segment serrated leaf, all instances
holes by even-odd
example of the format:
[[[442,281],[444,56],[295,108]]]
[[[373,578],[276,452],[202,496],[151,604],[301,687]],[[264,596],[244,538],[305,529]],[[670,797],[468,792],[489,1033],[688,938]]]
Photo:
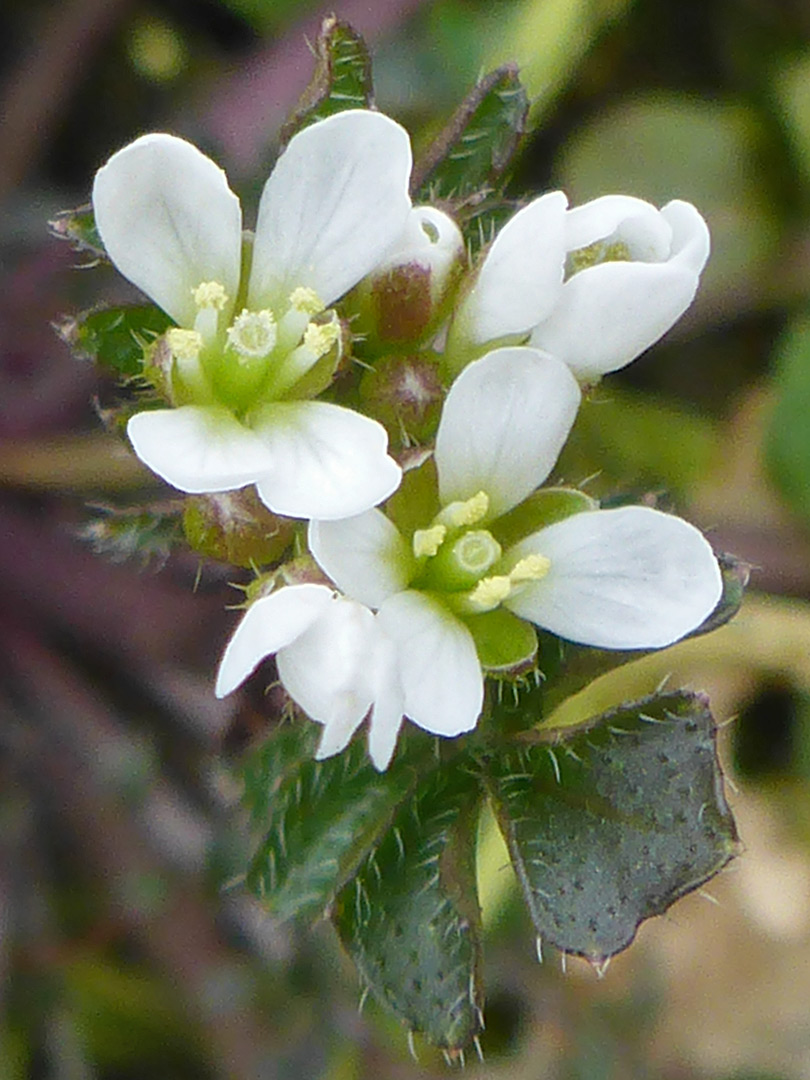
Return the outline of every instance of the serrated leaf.
[[[370,55],[363,37],[351,27],[333,16],[329,16],[323,21],[315,46],[316,64],[313,76],[290,119],[285,123],[281,133],[281,146],[285,146],[296,133],[310,124],[344,110],[360,108],[369,109],[374,107],[373,87]]]
[[[398,1015],[411,1031],[419,1032],[435,1044],[453,1051],[465,1047],[481,1030],[480,947],[480,919],[474,873],[475,806],[479,797],[478,782],[463,772],[439,771],[429,778],[402,808],[389,831],[337,899],[335,921],[339,936],[374,997]]]
[[[68,240],[77,251],[90,253],[97,258],[106,258],[106,252],[97,229],[91,204],[87,204],[75,209],[63,211],[48,223],[53,235],[59,239]]]
[[[547,717],[564,701],[607,672],[659,650],[640,649],[631,651],[600,649],[565,641],[545,631],[539,631],[538,667],[543,677],[540,683],[518,691],[513,695],[505,695],[493,708],[496,725],[505,730],[518,731],[534,727]],[[695,637],[716,629],[730,620],[740,608],[750,569],[748,564],[729,554],[717,554],[723,581],[723,591],[717,606],[704,622],[686,637]]]
[[[497,69],[481,80],[465,99],[414,171],[411,188],[416,201],[463,200],[497,184],[510,164],[525,128],[528,111],[528,99],[519,78],[517,66],[509,64]]]
[[[387,771],[380,774],[370,762],[363,739],[355,739],[343,752],[324,761],[299,758],[302,744],[290,736],[281,754],[270,754],[266,760],[271,778],[265,801],[264,837],[250,863],[246,883],[278,918],[316,917],[331,903],[338,889],[347,881],[378,836],[388,826],[395,811],[417,783],[416,765],[433,750],[421,739],[411,752],[401,750]],[[256,824],[258,804],[254,785],[252,817]]]
[[[622,706],[587,722],[562,741],[548,740],[489,757],[484,766],[492,801],[538,935],[559,949],[585,957],[598,966],[631,943],[641,922],[666,910],[678,898],[696,888],[722,869],[738,850],[737,832],[722,791],[722,778],[716,754],[715,725],[704,697],[678,690]]]
[[[168,316],[154,305],[140,305],[124,308],[113,308],[86,312],[64,319],[56,330],[77,356],[95,363],[108,372],[124,377],[130,377],[140,374],[143,368],[144,348],[173,324]]]

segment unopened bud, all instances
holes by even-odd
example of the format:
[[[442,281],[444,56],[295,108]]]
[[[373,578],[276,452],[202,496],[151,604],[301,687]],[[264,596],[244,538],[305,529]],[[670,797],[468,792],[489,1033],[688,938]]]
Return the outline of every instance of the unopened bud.
[[[405,445],[412,441],[423,442],[432,437],[438,425],[444,395],[436,364],[428,354],[384,357],[365,373],[360,385],[360,395],[366,409],[385,426],[394,442]]]
[[[292,520],[275,515],[260,502],[253,487],[238,490],[190,497],[186,501],[183,520],[185,536],[191,547],[201,554],[219,561],[243,567],[254,567],[270,564],[279,559],[291,542],[295,526]]]

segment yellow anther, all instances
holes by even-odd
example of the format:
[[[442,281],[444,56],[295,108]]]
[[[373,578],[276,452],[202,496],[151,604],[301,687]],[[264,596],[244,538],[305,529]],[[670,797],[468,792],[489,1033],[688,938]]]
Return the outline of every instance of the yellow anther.
[[[173,356],[180,361],[192,361],[197,359],[201,351],[203,343],[202,337],[197,331],[179,328],[170,328],[166,333],[166,340]]]
[[[518,584],[526,582],[540,580],[546,576],[551,566],[551,560],[540,554],[532,554],[521,559],[510,572],[509,577],[513,584]]]
[[[270,310],[252,312],[244,308],[227,332],[228,343],[241,357],[259,359],[268,355],[276,345],[277,329],[274,317]]]
[[[571,276],[587,268],[607,262],[620,261],[631,261],[632,257],[628,245],[622,241],[601,240],[587,246],[568,253],[566,264],[567,276]]]
[[[413,552],[416,558],[425,557],[431,557],[436,555],[446,536],[447,530],[444,525],[435,525],[429,528],[415,531],[412,542],[413,546]]]
[[[191,290],[197,309],[212,308],[220,312],[224,309],[229,299],[224,288],[218,281],[201,282],[197,287]]]
[[[483,578],[469,594],[469,601],[472,607],[482,612],[493,610],[510,595],[512,588],[512,582],[508,576],[497,575],[487,578]]]
[[[334,321],[324,324],[310,323],[304,333],[303,344],[309,351],[319,358],[327,354],[340,337],[340,330],[338,321]]]
[[[487,515],[489,508],[489,497],[484,491],[480,491],[468,500],[454,502],[443,508],[437,519],[451,528],[459,528],[473,525],[483,520]]]
[[[296,310],[311,315],[319,314],[325,307],[317,294],[313,289],[301,286],[294,289],[289,298],[290,307]]]

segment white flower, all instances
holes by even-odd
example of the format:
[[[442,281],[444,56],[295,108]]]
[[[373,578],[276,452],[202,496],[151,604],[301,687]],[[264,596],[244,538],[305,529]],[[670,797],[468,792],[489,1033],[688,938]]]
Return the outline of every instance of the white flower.
[[[354,109],[316,123],[296,134],[280,157],[261,196],[255,239],[243,245],[241,208],[222,171],[191,144],[167,134],[148,134],[117,152],[97,174],[93,192],[94,217],[106,249],[115,266],[178,324],[165,335],[171,354],[171,393],[177,408],[139,413],[130,420],[128,432],[138,457],[169,483],[187,493],[224,491],[255,483],[261,500],[274,512],[295,517],[337,517],[360,512],[388,496],[398,485],[401,470],[387,454],[387,438],[381,424],[348,409],[307,399],[329,382],[340,338],[339,322],[329,307],[384,259],[406,230],[412,209],[407,192],[412,157],[406,131],[380,113]]]
[[[483,259],[473,286],[459,307],[448,343],[448,364],[458,371],[469,356],[494,341],[525,341],[564,360],[580,381],[588,382],[628,364],[656,341],[676,322],[693,300],[711,246],[705,221],[691,204],[676,199],[659,210],[643,200],[621,195],[604,196],[569,211],[565,194],[555,191],[540,197],[514,215],[502,229]]]
[[[316,756],[320,760],[342,751],[357,728],[372,707],[369,735],[369,752],[377,767],[384,770],[391,758],[403,713],[397,696],[392,703],[397,715],[391,715],[390,693],[385,690],[391,680],[389,672],[391,646],[380,636],[374,615],[363,604],[341,597],[324,585],[308,583],[283,587],[253,603],[241,620],[221,659],[216,685],[216,695],[221,698],[235,690],[267,656],[275,654],[280,679],[289,695],[312,719],[325,726]]]
[[[407,537],[376,508],[344,521],[310,522],[309,549],[324,571],[347,596],[377,611],[378,625],[395,650],[379,677],[377,694],[384,692],[394,742],[401,712],[429,732],[450,737],[474,728],[482,708],[484,669],[531,661],[537,645],[533,624],[576,642],[611,649],[657,648],[668,645],[699,625],[719,601],[722,589],[720,571],[708,543],[694,527],[675,517],[644,507],[583,511],[546,525],[542,493],[532,493],[548,476],[575,416],[580,397],[577,382],[563,363],[532,348],[501,348],[470,364],[454,383],[446,401],[437,436],[438,511]]]

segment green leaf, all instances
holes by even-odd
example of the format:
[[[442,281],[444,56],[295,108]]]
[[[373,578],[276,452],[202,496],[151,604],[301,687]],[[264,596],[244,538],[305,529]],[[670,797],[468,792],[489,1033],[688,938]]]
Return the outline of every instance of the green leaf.
[[[124,308],[114,308],[86,312],[67,318],[57,327],[57,331],[78,357],[98,364],[103,369],[121,377],[133,377],[143,372],[144,349],[172,324],[168,316],[154,305],[140,305]]]
[[[716,754],[714,723],[705,698],[681,690],[622,706],[587,722],[561,742],[537,736],[537,744],[490,756],[484,765],[492,801],[538,935],[562,951],[585,957],[598,966],[630,944],[642,920],[664,912],[678,898],[700,886],[726,865],[739,849],[736,828],[722,791],[722,777]]]
[[[364,38],[346,23],[342,22],[332,15],[324,19],[315,46],[316,64],[314,74],[297,107],[282,129],[281,136],[282,148],[298,132],[310,124],[342,111],[359,108],[366,109],[374,107],[374,99],[370,56]]]
[[[52,233],[56,238],[66,240],[78,251],[90,253],[97,258],[106,258],[106,253],[95,223],[93,211],[89,203],[76,209],[63,211],[48,223]]]
[[[775,352],[774,382],[777,396],[767,433],[765,449],[768,468],[780,491],[791,507],[806,523],[810,525],[810,425],[807,420],[810,413],[810,316],[804,315],[789,326],[777,345]]]
[[[268,782],[263,803],[266,813],[263,823],[264,838],[250,862],[246,883],[279,919],[320,916],[356,868],[380,833],[388,826],[397,807],[416,785],[417,765],[433,764],[432,748],[425,739],[412,740],[409,751],[403,746],[386,773],[377,772],[367,755],[364,739],[355,739],[343,752],[322,762],[299,757],[303,743],[290,736],[279,753],[268,752]],[[254,825],[258,818],[254,775],[252,813]]]
[[[528,102],[515,65],[508,64],[494,71],[481,80],[466,98],[414,170],[411,188],[416,201],[434,201],[438,199],[463,201],[480,194],[482,189],[495,187],[512,161],[520,139],[525,130]]]
[[[432,775],[400,811],[390,829],[337,899],[335,921],[339,936],[374,997],[398,1015],[411,1031],[419,1032],[436,1045],[456,1051],[474,1039],[481,1028],[480,949],[480,921],[474,871],[475,806],[479,796],[477,781],[460,770],[443,770]]]
[[[583,689],[601,675],[658,650],[612,650],[595,648],[563,640],[542,629],[539,633],[539,654],[538,665],[544,681],[516,691],[513,696],[506,695],[492,707],[496,728],[515,732],[534,727],[547,717],[567,698]],[[716,607],[703,623],[686,637],[694,637],[710,632],[728,622],[740,608],[749,570],[748,564],[730,555],[720,553],[717,557],[723,580],[723,591]]]

